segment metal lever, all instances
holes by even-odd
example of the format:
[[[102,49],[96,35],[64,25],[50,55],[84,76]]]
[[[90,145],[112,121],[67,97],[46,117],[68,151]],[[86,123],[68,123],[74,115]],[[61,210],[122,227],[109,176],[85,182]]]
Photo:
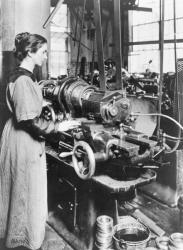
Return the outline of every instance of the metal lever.
[[[59,154],[60,159],[61,158],[64,158],[70,156],[74,155],[73,154],[73,151],[69,151],[71,152],[63,152]]]
[[[154,159],[162,153],[164,152],[165,148],[166,147],[163,147],[151,158]]]

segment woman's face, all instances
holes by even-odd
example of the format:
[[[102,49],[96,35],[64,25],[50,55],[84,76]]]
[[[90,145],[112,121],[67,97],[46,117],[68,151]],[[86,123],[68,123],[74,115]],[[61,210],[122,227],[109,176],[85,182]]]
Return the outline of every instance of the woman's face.
[[[47,58],[47,45],[46,43],[42,45],[43,46],[39,48],[36,53],[31,53],[31,56],[33,61],[35,65],[41,66],[43,63]]]

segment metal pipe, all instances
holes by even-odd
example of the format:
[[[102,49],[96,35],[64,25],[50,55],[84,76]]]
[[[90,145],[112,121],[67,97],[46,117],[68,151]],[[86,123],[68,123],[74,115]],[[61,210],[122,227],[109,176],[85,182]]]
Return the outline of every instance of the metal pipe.
[[[161,24],[162,20],[161,22],[162,18],[162,7],[161,0],[159,0],[159,42],[158,40],[159,46],[159,51],[161,48],[161,43],[160,45],[161,35]],[[151,25],[153,23],[152,21]]]
[[[75,186],[74,191],[74,213],[73,217],[74,215],[73,221],[73,225],[74,229],[76,229],[77,221],[77,208],[78,204],[77,193],[77,189]]]
[[[81,40],[83,28],[84,22],[84,16],[86,4],[86,0],[83,0],[83,5],[82,18],[80,32],[79,42],[78,47],[77,59],[76,64],[75,76],[77,76],[78,67],[79,61],[80,52],[81,44]]]
[[[77,30],[79,18],[78,16],[79,14],[79,6],[77,9],[77,14],[75,15],[77,15],[76,19],[76,23],[74,37],[74,48],[75,46],[76,40]]]
[[[101,1],[99,0],[94,0],[94,16],[96,31],[96,42],[97,46],[98,64],[99,72],[100,86],[100,90],[105,91],[106,89],[106,80],[104,64],[104,59],[103,42],[103,35],[102,31],[101,16],[101,6],[100,8]]]
[[[160,0],[162,1],[161,4],[161,16],[160,25],[161,29],[160,46],[160,72],[159,89],[159,99],[158,112],[161,113],[162,94],[163,77],[163,67],[164,63],[163,65],[164,55],[164,8],[165,10],[164,4],[164,0]],[[158,120],[157,133],[159,133],[160,127],[160,117],[158,117]],[[156,135],[159,137],[159,134]]]
[[[119,89],[123,89],[122,76],[122,69],[121,71],[122,66],[121,43],[121,9],[120,0],[114,0],[114,27],[115,45],[115,50],[116,68],[116,88]]]
[[[176,92],[174,96],[174,102],[177,102],[176,113],[176,119],[180,124],[180,98],[181,96],[179,94],[178,80],[177,63],[177,51],[176,34],[176,4],[175,0],[173,0],[173,11],[174,35],[174,52],[175,68],[175,80]],[[180,141],[181,140],[177,140],[174,147],[169,151],[166,153],[171,153],[175,151],[179,147]],[[181,135],[181,130],[182,129],[178,128],[178,132],[177,137],[180,137]]]
[[[92,45],[92,65],[91,70],[92,74],[91,81],[91,85],[93,85],[94,72],[95,60],[95,32],[94,30],[94,35]]]

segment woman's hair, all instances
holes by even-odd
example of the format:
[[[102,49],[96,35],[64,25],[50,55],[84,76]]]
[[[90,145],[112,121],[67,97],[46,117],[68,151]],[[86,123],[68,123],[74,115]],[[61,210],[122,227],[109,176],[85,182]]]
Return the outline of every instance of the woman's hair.
[[[31,34],[27,32],[23,32],[25,33],[20,33],[16,35],[15,40],[15,44],[14,53],[15,57],[21,61],[27,56],[28,52],[35,53],[36,53],[38,49],[42,47],[43,44],[47,43],[47,41],[43,36],[36,34]]]

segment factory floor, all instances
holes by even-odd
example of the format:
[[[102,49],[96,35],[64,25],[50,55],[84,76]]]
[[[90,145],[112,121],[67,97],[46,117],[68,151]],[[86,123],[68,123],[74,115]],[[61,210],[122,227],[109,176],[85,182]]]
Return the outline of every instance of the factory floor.
[[[64,217],[60,210],[57,206],[53,207],[53,202],[49,212],[49,216],[48,221],[46,227],[46,232],[44,241],[40,250],[97,250],[94,244],[95,236],[95,230],[92,229],[96,221],[97,216],[104,214],[106,214],[114,218],[115,211],[112,207],[112,200],[107,200],[104,204],[103,199],[105,197],[101,197],[101,202],[98,208],[93,202],[91,198],[90,194],[86,193],[88,194],[82,196],[82,202],[79,204],[81,209],[79,213],[77,219],[78,227],[72,228],[69,223],[73,221],[70,215]],[[136,211],[141,211],[142,214],[146,215],[150,222],[149,226],[151,227],[151,222],[155,223],[162,231],[157,231],[161,234],[163,230],[167,236],[174,232],[177,232],[179,228],[179,211],[177,207],[169,207],[143,194],[138,192],[134,198],[130,201],[118,205],[119,216],[129,215]],[[49,194],[55,199],[58,193],[52,193],[49,190]],[[155,242],[151,240],[149,245],[154,246]],[[0,241],[0,250],[5,250],[3,249]],[[154,235],[152,230],[152,235]]]
[[[73,248],[59,235],[57,233],[54,229],[47,224],[46,225],[46,229],[45,238],[41,247],[39,250],[73,250]],[[5,248],[2,241],[0,241],[0,250],[11,250],[6,248]],[[25,250],[25,248],[21,248],[15,248],[15,250]]]
[[[73,192],[73,188],[75,184],[71,183],[65,189],[64,183],[57,182],[58,176],[57,168],[54,168],[53,175],[49,176],[49,216],[48,223],[57,233],[57,234],[75,250],[96,250],[95,244],[96,228],[96,220],[99,215],[107,215],[113,218],[115,223],[116,216],[115,201],[114,197],[97,189],[91,189],[86,185],[82,184],[82,188],[77,188],[77,213],[74,217],[73,208],[74,199]],[[150,197],[139,190],[136,190],[133,197],[127,201],[121,200],[118,201],[118,210],[119,216],[128,215],[133,215],[134,211],[140,212],[140,215],[145,215],[145,225],[148,221],[148,226],[157,229],[160,236],[163,231],[165,235],[169,236],[170,234],[179,230],[179,209],[176,207],[170,207]],[[63,200],[69,202],[69,206],[64,208]],[[151,245],[153,246],[154,242],[152,240]],[[53,250],[44,248],[44,250]],[[152,229],[151,231],[153,236]]]
[[[49,214],[46,229],[45,239],[40,250],[96,250],[95,244],[96,228],[96,220],[99,215],[107,215],[113,218],[116,224],[116,215],[115,198],[114,196],[96,188],[92,189],[88,185],[82,182],[80,186],[75,186],[75,182],[70,182],[64,183],[62,178],[63,170],[60,172],[60,168],[55,165],[51,165],[51,168],[48,172],[48,198]],[[176,207],[170,207],[160,202],[145,194],[141,190],[136,190],[134,193],[128,194],[132,196],[126,202],[126,198],[122,199],[118,199],[118,210],[119,216],[130,215],[134,215],[134,211],[141,215],[145,215],[146,220],[144,223],[148,222],[148,226],[154,228],[158,228],[158,233],[160,234],[164,231],[165,235],[170,235],[171,233],[179,231],[179,209]],[[73,204],[76,203],[77,213],[74,214],[74,209]],[[2,247],[0,241],[0,250],[4,250]],[[76,193],[77,195],[77,201],[74,200]],[[68,175],[71,177],[72,173]],[[150,243],[154,244],[153,241]]]
[[[178,231],[179,221],[179,210],[176,208],[171,208],[156,201],[155,201],[148,197],[144,196],[141,194],[136,196],[136,197],[132,202],[128,202],[118,208],[119,216],[130,215],[135,207],[135,211],[140,211],[140,214],[145,215],[148,220],[148,225],[151,229],[151,222],[152,224],[152,228],[154,228],[154,223],[158,228],[158,233],[160,234],[169,236],[170,234]],[[105,214],[110,216],[114,219],[114,213],[112,216],[111,211],[105,209],[96,212],[92,204],[91,210],[83,211],[83,221],[79,226],[81,230],[80,233],[72,231],[65,222],[64,223],[65,219],[60,217],[58,211],[51,212],[49,218],[49,223],[58,233],[64,239],[74,248],[72,249],[81,250],[97,250],[94,243],[95,239],[95,231],[91,230],[96,220],[97,216]],[[91,215],[90,222],[87,220],[89,219],[86,215],[87,211],[90,217]],[[157,237],[159,235],[151,231],[152,235]],[[154,246],[154,241],[150,241],[151,246]],[[165,234],[162,234],[163,230]]]
[[[46,232],[44,241],[40,250],[96,250],[94,245],[95,235],[95,230],[93,230],[97,216],[104,214],[106,214],[115,219],[115,213],[113,204],[111,197],[101,197],[99,193],[94,195],[87,190],[83,193],[78,205],[79,209],[77,217],[77,224],[75,228],[72,227],[73,217],[62,213],[58,205],[61,199],[58,195],[62,190],[55,190],[59,186],[53,185],[53,179],[49,188],[49,215],[46,227]],[[151,222],[155,223],[161,229],[168,235],[179,230],[179,211],[177,207],[170,207],[157,201],[146,195],[138,191],[133,199],[127,202],[118,203],[118,208],[119,216],[130,215],[135,211],[141,211],[141,214],[146,215],[150,222],[149,226],[151,227]],[[0,241],[0,250],[5,250],[2,246]],[[155,242],[151,241],[151,245],[153,246]],[[96,201],[98,194],[100,199]],[[159,231],[161,235],[161,230]]]
[[[46,227],[46,229],[45,238],[41,248],[41,250],[73,250],[73,248],[62,238],[64,237],[60,237],[54,229],[47,224]]]

